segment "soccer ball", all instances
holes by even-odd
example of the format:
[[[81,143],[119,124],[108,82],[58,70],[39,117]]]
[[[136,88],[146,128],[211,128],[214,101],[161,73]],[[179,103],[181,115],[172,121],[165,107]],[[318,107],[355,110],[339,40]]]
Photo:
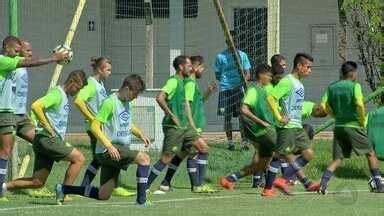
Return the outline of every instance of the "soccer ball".
[[[58,63],[58,64],[63,65],[67,64],[71,62],[73,58],[73,52],[69,46],[65,45],[59,45],[54,48],[53,53],[59,52],[63,52],[68,53],[68,58],[59,62]]]
[[[377,191],[377,187],[376,182],[373,178],[370,178],[368,182],[368,187],[370,191],[371,192],[375,192]],[[382,177],[381,180],[381,184],[384,185],[384,180]]]

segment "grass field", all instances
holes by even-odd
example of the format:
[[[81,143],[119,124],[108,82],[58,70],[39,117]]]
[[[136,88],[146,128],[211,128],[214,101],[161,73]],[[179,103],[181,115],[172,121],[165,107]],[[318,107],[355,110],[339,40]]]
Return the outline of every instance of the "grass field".
[[[0,204],[0,215],[80,215],[84,216],[93,215],[169,215],[274,215],[384,215],[384,194],[375,194],[368,192],[367,183],[369,176],[368,167],[364,158],[354,158],[345,162],[344,166],[337,171],[329,186],[331,193],[325,196],[304,192],[301,184],[292,188],[296,195],[288,197],[281,194],[277,199],[265,199],[260,196],[260,189],[250,189],[251,181],[250,177],[243,179],[238,183],[236,192],[221,191],[217,193],[206,195],[192,194],[189,190],[189,183],[184,164],[182,164],[174,179],[172,191],[165,195],[150,195],[149,199],[153,202],[153,206],[146,208],[134,205],[135,197],[125,198],[113,197],[110,201],[103,202],[77,197],[72,201],[63,206],[56,206],[54,198],[31,198],[26,195],[7,193],[10,202]],[[251,158],[252,151],[244,152],[237,151],[231,152],[225,150],[224,145],[210,142],[211,150],[209,165],[209,176],[213,181],[212,185],[219,189],[217,184],[219,177],[230,172],[235,171]],[[307,175],[318,180],[330,159],[331,146],[330,141],[314,141],[316,157],[305,169]],[[57,163],[54,168],[52,173],[47,182],[47,187],[53,190],[55,184],[62,181],[66,163]],[[131,166],[128,171],[122,173],[122,180],[128,188],[135,189],[135,166]],[[85,153],[88,159],[90,159],[88,144],[72,142]],[[151,188],[155,190],[162,178],[161,176]],[[151,153],[153,162],[157,159],[157,155]],[[83,173],[77,178],[77,185],[81,180]],[[98,176],[93,183],[98,185]],[[21,154],[26,148],[21,146]]]

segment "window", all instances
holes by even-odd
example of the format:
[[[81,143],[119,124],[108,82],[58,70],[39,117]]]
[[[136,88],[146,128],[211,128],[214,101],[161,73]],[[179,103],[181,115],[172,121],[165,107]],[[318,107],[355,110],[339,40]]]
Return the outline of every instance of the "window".
[[[144,0],[116,0],[116,18],[121,19],[141,19],[145,18]],[[152,0],[152,4],[153,16],[155,18],[169,18],[169,9],[170,5],[169,0]],[[196,18],[198,14],[198,0],[183,0],[183,8],[184,18]]]

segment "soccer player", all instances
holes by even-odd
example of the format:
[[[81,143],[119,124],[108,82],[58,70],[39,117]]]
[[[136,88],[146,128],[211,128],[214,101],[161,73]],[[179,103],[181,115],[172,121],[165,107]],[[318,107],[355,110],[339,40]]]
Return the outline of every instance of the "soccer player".
[[[14,85],[13,77],[20,71],[15,69],[20,68],[32,67],[61,61],[69,57],[67,54],[61,52],[55,53],[50,57],[41,59],[35,59],[20,57],[20,52],[22,47],[22,43],[19,38],[12,36],[7,36],[2,43],[2,55],[0,55],[0,86],[2,90],[0,94],[0,143],[2,144],[0,147],[0,186],[4,186],[5,177],[7,173],[7,162],[12,150],[14,139],[13,133],[15,129],[16,125],[14,111],[15,113],[13,100],[14,100],[12,89]],[[8,200],[3,195],[3,187],[0,187],[0,200]]]
[[[377,192],[384,193],[384,186],[381,181],[381,177],[379,169],[379,163],[371,144],[364,129],[365,121],[365,107],[363,101],[363,96],[360,84],[357,81],[357,64],[352,61],[346,61],[341,67],[342,79],[329,85],[322,99],[322,105],[326,112],[335,119],[333,150],[333,160],[326,169],[321,179],[321,186],[319,189],[319,193],[326,195],[328,183],[334,172],[342,163],[345,158],[350,158],[351,152],[353,151],[358,155],[365,155],[367,159],[371,174],[376,184]]]
[[[241,107],[241,112],[244,117],[244,130],[246,138],[251,141],[257,151],[256,150],[251,164],[244,166],[241,170],[226,177],[221,177],[220,183],[223,188],[230,190],[234,190],[234,183],[239,180],[239,179],[252,174],[256,171],[264,171],[269,163],[276,148],[276,134],[274,118],[267,103],[267,93],[265,88],[270,82],[272,78],[271,66],[262,64],[256,68],[256,78],[252,79],[256,81],[248,87],[243,103]],[[274,196],[273,191],[267,188],[263,191],[262,195]]]
[[[3,190],[13,190],[29,188],[39,188],[44,185],[50,173],[54,163],[62,160],[70,162],[64,178],[64,184],[69,185],[73,184],[85,160],[84,156],[81,152],[64,141],[70,109],[68,97],[76,95],[81,88],[86,84],[86,76],[84,72],[80,70],[76,70],[69,73],[64,85],[59,85],[50,90],[45,96],[39,99],[32,104],[32,109],[38,120],[38,124],[36,130],[36,134],[33,143],[33,150],[35,154],[35,159],[33,173],[31,177],[25,177],[10,181],[3,185]]]
[[[184,79],[188,77],[192,68],[191,59],[187,56],[181,55],[174,58],[173,65],[177,73],[169,78],[156,99],[160,107],[161,107],[165,114],[162,124],[163,127],[164,137],[162,152],[159,160],[152,167],[148,180],[148,190],[155,179],[162,171],[165,167],[169,165],[174,156],[186,146],[198,145],[194,142],[198,142],[199,137],[195,129],[190,128],[185,111],[185,105],[186,103],[185,98]]]
[[[376,154],[378,158],[383,159],[384,159],[384,135],[383,131],[384,123],[384,94],[381,95],[381,100],[380,107],[373,111],[372,111],[368,114],[367,123],[367,134],[371,142]]]
[[[302,108],[304,100],[304,87],[300,80],[306,77],[311,73],[311,70],[313,59],[310,55],[303,53],[297,53],[294,59],[294,67],[292,73],[285,76],[273,89],[267,99],[268,103],[271,108],[276,120],[280,123],[277,128],[277,152],[280,157],[288,161],[290,164],[289,170],[287,175],[290,176],[296,173],[299,177],[300,182],[303,184],[307,191],[316,191],[319,187],[319,183],[314,183],[303,173],[302,168],[313,158],[313,153],[308,136],[303,129],[302,124]],[[284,192],[288,194],[289,192],[285,179],[281,178],[274,180],[280,163],[280,161],[277,161],[277,166],[273,160],[268,169],[266,183],[266,187],[270,188],[273,184]],[[297,158],[293,154],[295,149],[301,149],[302,155]],[[281,105],[281,113],[277,106],[277,100]],[[284,122],[286,116],[290,121]]]
[[[165,177],[160,186],[160,190],[165,192],[170,190],[171,181],[178,167],[182,161],[187,155],[189,152],[187,163],[187,168],[191,182],[192,191],[195,192],[207,193],[215,191],[207,185],[202,186],[206,175],[208,160],[208,152],[209,148],[204,139],[200,136],[197,142],[194,143],[198,145],[193,147],[198,151],[197,155],[190,147],[184,148],[182,153],[175,155],[171,161]],[[191,56],[192,69],[189,77],[184,79],[184,85],[186,101],[186,110],[189,123],[192,129],[196,130],[199,135],[201,134],[206,124],[206,120],[204,108],[204,103],[216,88],[215,82],[210,83],[207,90],[203,95],[197,83],[197,79],[200,79],[204,70],[204,58],[201,56]]]
[[[219,85],[218,112],[218,116],[224,116],[224,128],[228,142],[228,149],[233,151],[235,147],[232,136],[232,125],[231,121],[232,117],[236,118],[239,117],[240,111],[241,102],[244,96],[244,90],[243,88],[245,84],[241,82],[241,79],[231,52],[228,48],[217,55],[214,66],[216,79],[219,81]],[[246,53],[238,49],[237,50],[243,71],[244,71],[245,80],[247,81],[250,73],[251,66],[250,62]],[[244,137],[241,118],[239,118],[240,133],[242,139],[241,146],[242,144],[242,149],[246,150],[248,148],[247,143]],[[234,40],[236,47],[236,36],[234,31],[230,31]]]
[[[131,138],[132,134],[140,139],[144,142],[146,147],[150,144],[149,138],[143,135],[140,130],[132,125],[131,101],[135,99],[139,94],[145,90],[145,83],[139,75],[134,74],[125,78],[122,85],[117,92],[112,94],[105,99],[91,124],[91,131],[97,139],[95,155],[101,166],[100,183],[100,188],[92,187],[90,185],[80,186],[74,186],[63,184],[56,184],[56,200],[59,205],[63,204],[64,195],[69,194],[75,194],[99,200],[108,200],[110,197],[114,188],[121,169],[126,170],[131,163],[138,164],[136,173],[137,181],[137,197],[136,201],[138,205],[151,205],[146,199],[146,187],[149,168],[150,163],[150,159],[148,155],[142,151],[130,150]]]

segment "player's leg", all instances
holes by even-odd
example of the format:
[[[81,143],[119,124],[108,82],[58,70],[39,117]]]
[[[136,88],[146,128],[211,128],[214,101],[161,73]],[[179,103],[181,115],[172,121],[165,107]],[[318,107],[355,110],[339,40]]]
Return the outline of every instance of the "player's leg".
[[[163,148],[162,151],[160,159],[152,166],[148,179],[147,187],[149,189],[153,182],[157,177],[172,160],[176,153],[180,151],[183,142],[184,134],[184,130],[182,129],[170,128],[163,128],[164,136]]]
[[[15,127],[15,123],[14,114],[12,113],[0,113],[0,198],[4,197],[3,196],[3,187],[7,173],[8,163],[8,159],[11,154],[14,141],[14,139],[13,132]]]
[[[204,180],[207,174],[208,163],[209,149],[208,145],[203,138],[199,136],[194,142],[193,140],[193,145],[194,145],[198,152],[197,156],[196,157],[198,168],[198,185],[202,185],[204,184]],[[195,139],[196,135],[189,132],[187,132],[190,140],[191,140]]]
[[[136,176],[137,180],[137,198],[136,200],[137,204],[141,205],[145,204],[147,200],[146,197],[146,192],[148,179],[148,175],[150,166],[150,158],[146,153],[142,152],[135,153],[135,151],[130,151],[131,156],[133,156],[133,154],[137,154],[136,155],[134,162],[138,165],[137,168]]]
[[[80,172],[83,165],[85,161],[85,159],[83,155],[78,149],[74,148],[72,150],[63,160],[66,161],[70,162],[70,163],[65,174],[64,181],[64,185],[72,185]]]
[[[88,136],[89,136],[93,158],[91,162],[88,166],[84,175],[81,185],[83,186],[90,185],[95,177],[100,167],[100,163],[98,161],[95,156],[95,149],[97,141],[97,140],[94,136],[90,131],[87,131]]]
[[[159,188],[161,191],[165,192],[169,191],[171,187],[171,183],[174,176],[179,166],[186,156],[186,154],[180,153],[174,156],[169,165],[165,176]]]
[[[27,114],[22,114],[20,115],[15,115],[16,125],[17,125],[16,130],[16,135],[21,138],[30,143],[34,143],[33,142],[35,135],[35,127]]]

